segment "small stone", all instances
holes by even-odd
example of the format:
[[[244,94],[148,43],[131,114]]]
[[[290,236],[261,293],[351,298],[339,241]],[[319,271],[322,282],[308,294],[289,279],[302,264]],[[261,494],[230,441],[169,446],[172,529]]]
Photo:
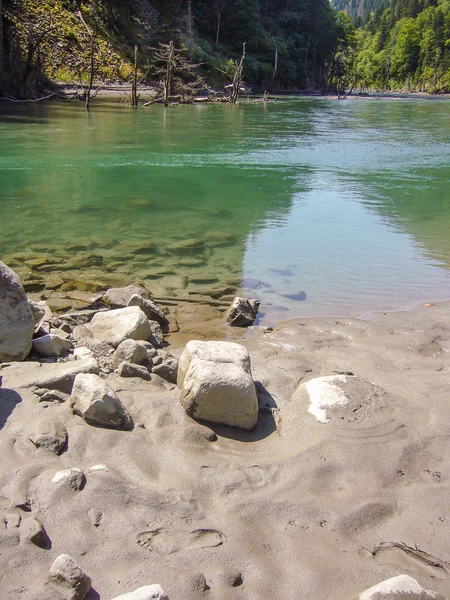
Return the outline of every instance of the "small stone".
[[[253,324],[256,318],[260,304],[257,300],[244,298],[240,297],[236,297],[227,312],[226,318],[228,325],[235,327],[247,327]]]
[[[49,543],[49,539],[47,534],[44,528],[40,522],[32,516],[23,520],[20,527],[20,534],[21,540],[32,543],[37,546],[41,548],[46,548]]]
[[[91,579],[77,564],[73,558],[66,554],[62,554],[54,561],[50,569],[47,579],[47,585],[56,587],[59,591],[64,593],[64,600],[84,600],[91,588]]]
[[[103,514],[101,510],[92,508],[88,511],[88,517],[91,523],[94,527],[99,527],[102,519]]]
[[[178,365],[178,360],[174,356],[169,353],[165,353],[160,364],[153,365],[151,372],[161,377],[167,381],[175,384],[177,383]]]
[[[56,402],[63,403],[70,397],[62,392],[47,390],[39,390],[39,389],[34,392],[39,396],[39,402]]]
[[[38,422],[35,425],[34,430],[30,436],[30,440],[34,444],[36,448],[40,448],[58,455],[63,451],[67,443],[67,432],[65,428],[61,423],[48,420]]]
[[[128,430],[133,428],[133,420],[115,393],[102,378],[96,375],[84,374],[80,374],[75,377],[71,399],[71,405],[74,413],[79,415],[88,423],[92,425],[122,430]]]
[[[150,352],[149,350],[154,348],[146,342],[135,340],[124,340],[117,348],[113,356],[112,360],[114,368],[118,368],[120,363],[125,362],[141,365],[149,358]]]
[[[62,484],[70,486],[73,490],[78,491],[83,490],[86,480],[84,473],[80,469],[76,468],[69,468],[71,469],[66,469],[56,472],[52,479],[52,483],[56,485],[62,485]]]
[[[124,361],[119,365],[118,369],[118,373],[120,377],[129,378],[140,378],[148,381],[151,380],[151,375],[147,368],[137,364],[129,363]]]
[[[102,464],[91,466],[89,470],[92,472],[97,472],[101,471],[105,472],[109,470],[106,465]]]
[[[144,288],[134,285],[128,285],[130,286],[119,288],[111,288],[106,291],[102,298],[103,304],[112,308],[122,308],[128,306],[129,301],[134,295],[138,295],[143,298],[149,298],[149,293]]]
[[[94,359],[94,355],[93,351],[89,348],[82,346],[84,347],[80,347],[76,348],[75,349],[73,353],[75,361],[76,360],[90,359]]]
[[[134,591],[118,596],[111,600],[169,600],[169,598],[162,588],[159,584],[154,584],[138,588]]]
[[[156,321],[162,327],[167,328],[169,324],[168,320],[164,314],[154,302],[141,296],[135,293],[130,299],[127,306],[137,306],[146,314],[147,318],[151,321]]]
[[[44,317],[46,313],[45,308],[37,303],[29,299],[28,298],[28,302],[32,312],[34,321],[35,327],[41,322]]]
[[[164,338],[162,329],[158,322],[149,320],[148,323],[150,327],[151,332],[148,337],[148,341],[156,348],[161,347],[164,343]]]
[[[70,351],[73,347],[70,341],[54,334],[49,334],[34,340],[32,345],[34,351],[43,356],[50,357],[58,357]]]

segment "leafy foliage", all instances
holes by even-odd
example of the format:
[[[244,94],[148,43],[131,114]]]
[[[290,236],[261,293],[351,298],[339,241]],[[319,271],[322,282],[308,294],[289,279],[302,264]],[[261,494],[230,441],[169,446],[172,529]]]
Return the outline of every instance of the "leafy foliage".
[[[246,43],[245,81],[248,85],[273,91],[324,88],[329,60],[335,51],[339,28],[328,0],[3,0],[4,30],[4,54],[10,81],[24,94],[36,84],[39,75],[76,81],[85,76],[87,57],[89,53],[85,32],[76,13],[80,11],[96,37],[96,53],[97,77],[103,81],[123,81],[129,78],[133,69],[135,44],[139,47],[139,58],[143,72],[152,59],[152,49],[173,40],[177,48],[187,48],[190,61],[205,64],[202,74],[217,84],[227,81],[216,68],[241,57],[242,43]],[[29,52],[30,30],[34,41],[29,66],[25,69]]]

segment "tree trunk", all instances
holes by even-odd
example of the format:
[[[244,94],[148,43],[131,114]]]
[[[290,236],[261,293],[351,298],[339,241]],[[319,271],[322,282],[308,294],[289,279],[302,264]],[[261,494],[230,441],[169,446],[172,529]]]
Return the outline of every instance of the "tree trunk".
[[[137,77],[138,75],[138,48],[135,44],[134,51],[134,66],[133,70],[132,91],[132,96],[131,100],[132,106],[138,106],[138,97],[137,93],[138,81]]]
[[[3,2],[4,1],[0,0],[0,85],[4,75],[5,75],[4,70],[4,48],[3,25]]]
[[[239,64],[236,60],[236,69],[234,77],[232,83],[232,87],[231,91],[230,102],[234,104],[238,101],[240,91],[240,87],[243,80],[243,65],[246,53],[245,49],[246,43],[244,41],[242,54]]]

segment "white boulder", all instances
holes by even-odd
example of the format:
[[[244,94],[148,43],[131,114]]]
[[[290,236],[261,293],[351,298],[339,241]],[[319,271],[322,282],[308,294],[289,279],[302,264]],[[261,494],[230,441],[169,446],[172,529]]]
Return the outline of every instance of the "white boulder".
[[[108,342],[114,346],[118,346],[122,342],[127,339],[142,340],[148,340],[151,334],[151,330],[148,319],[141,309],[137,305],[105,312],[97,312],[87,327],[91,332],[94,338],[99,340]]]
[[[400,575],[384,581],[374,586],[360,594],[359,600],[445,600],[440,594],[422,588],[416,580],[407,575]]]
[[[228,342],[204,341],[190,341],[180,357],[178,375],[178,385],[180,389],[180,401],[188,415],[195,418],[217,423],[233,426],[248,430],[252,429],[256,426],[258,418],[258,401],[256,391],[251,372],[250,358],[247,349],[238,344]]]
[[[118,596],[111,600],[169,600],[169,598],[162,588],[159,584],[155,584],[138,588],[134,591]]]
[[[128,430],[133,428],[133,422],[131,416],[125,408],[116,394],[103,379],[96,375],[92,374],[80,374],[75,377],[71,398],[71,405],[74,413],[80,415],[88,424],[122,430]]]
[[[0,362],[22,361],[27,357],[31,349],[33,333],[35,324],[33,313],[20,280],[14,271],[0,261]]]

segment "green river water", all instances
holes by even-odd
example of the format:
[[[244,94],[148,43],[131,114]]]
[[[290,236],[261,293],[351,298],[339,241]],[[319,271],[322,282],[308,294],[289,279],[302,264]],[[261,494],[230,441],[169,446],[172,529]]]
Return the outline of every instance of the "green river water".
[[[450,104],[447,100],[373,99],[336,101],[317,98],[299,98],[270,104],[210,105],[142,108],[137,110],[112,102],[98,102],[88,114],[80,104],[12,105],[3,102],[0,107],[0,259],[12,265],[24,279],[55,282],[55,276],[62,277],[66,288],[83,289],[141,281],[157,296],[231,295],[237,291],[261,299],[265,321],[302,315],[348,315],[373,310],[396,310],[423,302],[450,299]]]

